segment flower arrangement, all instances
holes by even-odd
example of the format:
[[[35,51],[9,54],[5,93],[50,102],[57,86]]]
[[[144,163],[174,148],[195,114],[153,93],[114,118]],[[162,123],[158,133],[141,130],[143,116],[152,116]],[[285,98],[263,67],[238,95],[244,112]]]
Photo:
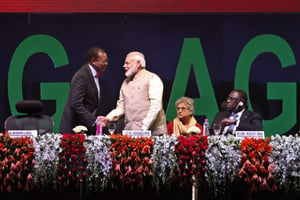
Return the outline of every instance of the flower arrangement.
[[[207,136],[203,136],[198,134],[199,135],[194,135],[178,136],[178,144],[175,145],[175,152],[177,156],[178,160],[178,167],[176,167],[175,172],[176,176],[175,177],[175,181],[178,182],[180,186],[185,186],[189,187],[194,181],[194,177],[197,183],[205,183],[204,175],[205,173],[205,163],[206,165],[205,156],[205,152],[208,148]]]
[[[83,182],[87,174],[85,170],[87,163],[85,156],[86,149],[83,144],[85,138],[85,134],[64,134],[60,145],[63,151],[59,153],[59,159],[58,172],[57,170],[59,184],[63,187],[67,187],[72,186],[78,189]]]
[[[175,153],[175,146],[178,142],[177,140],[177,136],[171,135],[173,136],[169,136],[166,135],[162,136],[158,136],[154,137],[154,146],[153,151],[151,157],[152,162],[153,160],[153,174],[155,178],[155,184],[158,192],[161,187],[170,187],[174,177],[175,177],[175,173],[174,172],[175,168],[178,168],[177,159],[177,157]]]
[[[240,147],[241,140],[231,135],[227,137],[223,136],[208,136],[208,142],[209,146],[206,152],[206,171],[205,176],[207,180],[209,188],[212,190],[216,198],[223,196],[229,189],[230,185],[236,177],[239,171],[240,167],[240,160],[241,156]]]
[[[192,135],[196,134],[200,134],[201,132],[200,128],[199,128],[196,126],[192,126],[188,128],[187,133]]]
[[[12,138],[7,134],[0,134],[0,191],[29,191],[35,189],[39,190],[50,189],[62,189],[73,186],[77,189],[82,183],[86,183],[88,192],[101,192],[110,184],[115,189],[137,189],[144,190],[149,182],[151,187],[155,185],[158,192],[170,186],[185,186],[190,189],[191,185],[202,184],[211,188],[218,200],[236,178],[242,179],[250,185],[250,192],[266,190],[275,191],[278,185],[285,192],[300,191],[300,178],[299,174],[300,168],[300,139],[298,135],[292,136],[282,136],[276,135],[266,139],[253,139],[248,138],[240,139],[234,137],[190,135],[184,136],[159,136],[148,138],[116,135],[106,136],[86,136],[82,134],[47,134],[31,139],[26,137],[20,138]]]
[[[110,146],[113,168],[111,172],[111,180],[112,188],[119,189],[121,188],[124,189],[126,185],[130,189],[135,189],[135,187],[142,189],[144,188],[144,184],[146,179],[151,182],[152,176],[153,176],[152,171],[153,163],[151,159],[151,151],[154,143],[151,138],[141,137],[134,138],[126,135],[124,136],[117,134],[115,135],[110,135],[112,141],[112,145]]]
[[[245,138],[241,144],[241,153],[242,151],[241,160],[241,168],[238,176],[242,179],[249,184],[251,192],[255,192],[264,190],[268,191],[272,191],[277,190],[277,186],[276,186],[273,174],[274,170],[274,166],[269,161],[268,156],[272,153],[272,148],[270,144],[270,138],[265,139]]]
[[[284,136],[276,135],[271,137],[270,146],[272,144],[273,150],[270,156],[270,162],[274,162],[275,173],[274,176],[277,181],[278,185],[282,190],[286,192],[293,191],[300,191],[300,177],[299,173],[300,169],[300,139],[298,135],[294,136]]]
[[[88,131],[87,127],[86,127],[82,125],[78,125],[76,126],[71,130],[76,134],[83,134],[87,132]]]
[[[62,148],[60,147],[62,135],[50,133],[45,134],[34,138],[35,159],[35,163],[33,171],[33,179],[37,189],[41,191],[51,189],[49,188],[56,189],[57,187],[57,174],[59,159],[58,154],[62,152]]]
[[[28,137],[16,138],[12,138],[6,133],[0,135],[0,191],[10,192],[19,190],[20,191],[29,191],[34,189],[34,185],[32,175],[32,170],[34,162],[34,152],[33,141]]]
[[[101,192],[107,187],[110,177],[110,172],[112,168],[112,162],[111,153],[109,148],[111,144],[110,138],[105,136],[90,136],[85,139],[84,146],[86,147],[86,151],[85,158],[86,158],[88,163],[86,169],[87,174],[87,178],[88,192]]]

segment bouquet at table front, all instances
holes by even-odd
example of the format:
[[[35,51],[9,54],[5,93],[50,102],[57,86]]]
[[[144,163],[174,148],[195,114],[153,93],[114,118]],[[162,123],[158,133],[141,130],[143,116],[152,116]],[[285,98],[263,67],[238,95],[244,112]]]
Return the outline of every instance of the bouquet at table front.
[[[112,143],[110,148],[113,166],[111,172],[111,180],[112,188],[117,189],[132,189],[132,190],[136,188],[140,189],[144,189],[145,183],[153,184],[153,178],[152,169],[153,163],[151,159],[151,152],[154,144],[151,138],[140,137],[134,138],[130,136],[115,135],[111,135]]]
[[[63,187],[70,187],[79,188],[86,178],[87,174],[85,170],[87,165],[87,160],[85,156],[86,149],[83,144],[86,135],[80,134],[64,134],[60,145],[63,150],[59,154],[58,178],[59,184]]]
[[[231,135],[228,136],[228,137],[220,135],[222,136],[212,136],[208,137],[208,141],[209,147],[206,153],[206,174],[205,174],[209,187],[213,192],[216,198],[225,196],[229,189],[232,183],[235,179],[240,169],[240,162],[241,154],[240,147],[242,139],[236,137]]]
[[[269,162],[268,155],[269,157],[273,149],[269,143],[271,138],[263,139],[245,138],[241,144],[241,153],[242,151],[241,160],[241,168],[238,176],[249,184],[251,193],[252,192],[260,191],[264,190],[271,191],[277,190],[277,186],[276,186],[273,174],[274,170],[273,164]]]
[[[270,160],[274,162],[275,172],[274,176],[277,182],[278,187],[284,191],[287,195],[290,192],[296,191],[299,192],[300,190],[300,173],[299,175],[300,169],[300,138],[298,134],[293,136],[291,135],[287,136],[281,135],[276,135],[272,136],[270,144],[274,147],[271,155]]]
[[[12,192],[17,190],[22,191],[30,191],[34,189],[34,185],[32,175],[31,173],[33,168],[34,162],[34,152],[33,141],[28,137],[16,138],[12,138],[6,133],[0,135],[0,191]]]
[[[203,136],[198,134],[194,135],[178,136],[178,144],[175,145],[175,152],[177,156],[178,160],[178,167],[175,168],[175,182],[179,183],[180,186],[190,187],[192,183],[205,184],[205,167],[206,163],[205,158],[205,153],[208,148],[207,136]]]
[[[36,189],[40,191],[52,189],[54,190],[57,189],[57,174],[59,159],[59,153],[62,152],[62,148],[60,147],[62,135],[60,134],[46,133],[46,134],[35,137],[33,141],[34,141],[35,156],[35,163],[33,171],[33,178]]]

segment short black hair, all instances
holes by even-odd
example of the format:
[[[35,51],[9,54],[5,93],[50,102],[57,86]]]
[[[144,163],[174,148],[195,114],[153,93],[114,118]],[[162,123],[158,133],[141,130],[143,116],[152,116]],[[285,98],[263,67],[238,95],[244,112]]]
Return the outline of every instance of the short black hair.
[[[89,63],[92,59],[98,59],[99,53],[99,52],[102,53],[107,53],[101,48],[97,47],[93,47],[89,49],[86,55],[86,59]]]

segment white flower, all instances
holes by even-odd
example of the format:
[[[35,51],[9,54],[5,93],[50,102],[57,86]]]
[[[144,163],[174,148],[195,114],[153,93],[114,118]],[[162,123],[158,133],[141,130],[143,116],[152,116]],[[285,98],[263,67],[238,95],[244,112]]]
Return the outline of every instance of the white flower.
[[[298,135],[294,136],[284,136],[276,135],[271,137],[271,141],[270,144],[273,148],[270,157],[270,162],[274,164],[275,171],[274,176],[278,183],[278,186],[286,192],[292,190],[296,191],[300,191],[300,172],[299,174],[300,168],[300,139]]]
[[[178,166],[177,161],[177,157],[175,153],[175,146],[178,142],[177,140],[177,136],[174,135],[170,136],[165,135],[163,136],[157,136],[153,137],[154,139],[154,144],[153,151],[151,157],[152,162],[153,160],[153,172],[155,179],[155,184],[158,191],[161,185],[168,187],[171,185],[173,177],[175,176],[174,171],[174,169]]]
[[[112,168],[112,163],[111,152],[109,148],[111,144],[111,139],[107,136],[89,136],[85,138],[84,146],[86,147],[86,152],[85,157],[88,161],[88,165],[87,165],[86,169],[88,176],[87,175],[88,192],[96,192],[103,191],[107,186],[109,182],[110,176],[110,172]]]
[[[35,164],[33,172],[33,179],[36,186],[39,190],[56,189],[57,187],[57,170],[59,159],[58,154],[63,151],[60,146],[61,140],[62,135],[60,134],[47,133],[38,137],[34,137],[35,157]]]
[[[240,167],[240,159],[241,155],[240,148],[241,139],[235,137],[231,135],[227,137],[223,136],[208,136],[208,144],[209,146],[206,152],[206,171],[205,176],[208,181],[209,186],[214,193],[216,197],[223,196],[225,192],[229,189],[230,184],[232,183],[239,171]]]
[[[79,125],[77,126],[72,129],[73,132],[77,134],[87,132],[88,130],[86,129],[88,128],[82,125]]]
[[[187,133],[190,134],[197,134],[201,133],[201,130],[196,126],[192,126],[188,128]]]

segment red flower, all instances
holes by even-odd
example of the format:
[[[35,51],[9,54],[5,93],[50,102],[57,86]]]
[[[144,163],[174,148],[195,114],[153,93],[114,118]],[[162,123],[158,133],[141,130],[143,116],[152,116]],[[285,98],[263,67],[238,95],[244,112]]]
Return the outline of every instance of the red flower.
[[[77,188],[79,188],[80,184],[85,180],[86,173],[84,170],[87,164],[87,162],[84,155],[85,155],[86,150],[83,146],[83,144],[85,136],[81,134],[64,134],[62,138],[62,141],[60,145],[63,149],[63,151],[59,155],[60,160],[59,161],[58,176],[58,180],[62,186],[67,187],[71,186]]]
[[[178,181],[180,185],[190,186],[193,181],[192,177],[196,175],[198,183],[203,183],[205,171],[204,168],[206,163],[205,160],[205,151],[208,149],[207,136],[197,135],[190,136],[190,135],[184,136],[178,136],[178,143],[175,147],[175,152],[179,160],[178,165],[179,167],[175,169],[175,174],[178,176],[174,179]]]
[[[33,183],[31,173],[33,166],[34,153],[33,142],[29,137],[15,138],[11,138],[7,133],[0,135],[0,191],[14,192],[15,190],[28,191],[33,189]]]
[[[129,136],[115,135],[111,135],[112,143],[110,147],[111,151],[112,151],[111,155],[113,160],[113,169],[111,172],[111,180],[113,188],[118,189],[120,186],[121,188],[130,187],[132,190],[135,187],[144,188],[144,178],[152,176],[152,167],[151,152],[154,144],[151,138],[133,138]]]
[[[272,148],[269,144],[269,138],[264,140],[262,139],[246,138],[242,141],[241,146],[242,155],[241,158],[241,168],[238,176],[243,179],[250,184],[250,190],[254,192],[261,190],[269,190],[274,191],[277,187],[274,180],[274,176],[271,174],[274,170],[273,166],[269,163],[268,156],[271,152]]]

